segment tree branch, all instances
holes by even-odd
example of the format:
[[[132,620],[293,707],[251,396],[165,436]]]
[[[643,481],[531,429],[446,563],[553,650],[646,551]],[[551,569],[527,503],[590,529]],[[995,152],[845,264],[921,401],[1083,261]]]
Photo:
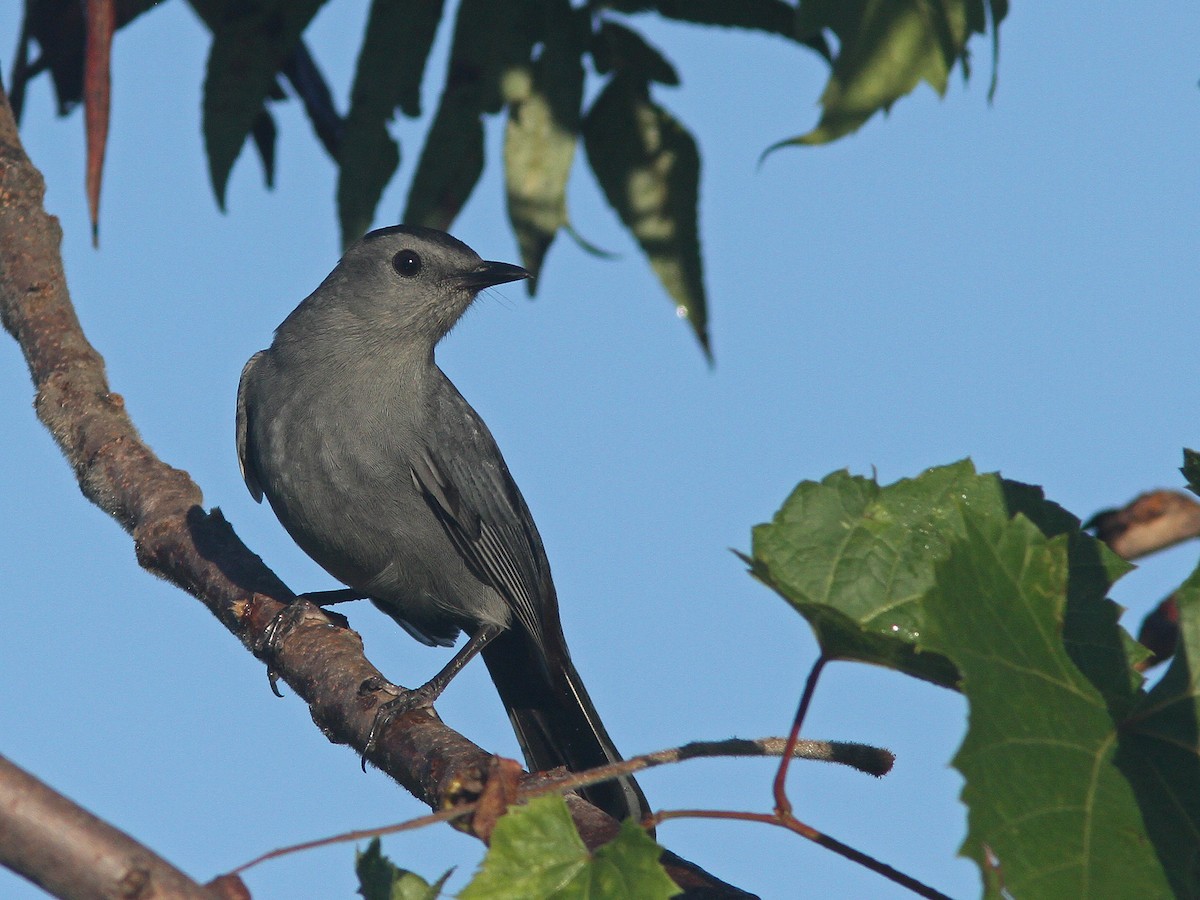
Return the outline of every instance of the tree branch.
[[[1141,494],[1122,508],[1104,510],[1095,514],[1083,527],[1090,529],[1118,555],[1132,561],[1200,536],[1200,504],[1191,496],[1182,492],[1159,489]],[[1178,612],[1174,592],[1158,604],[1144,619],[1138,633],[1137,640],[1153,652],[1136,667],[1142,672],[1165,661],[1173,655],[1178,639]]]
[[[1190,496],[1182,492],[1160,489],[1141,494],[1123,508],[1104,510],[1093,516],[1084,526],[1095,530],[1097,538],[1109,545],[1119,556],[1131,561],[1200,536],[1200,503]]]
[[[238,894],[215,887],[202,886],[127,835],[99,819],[56,792],[8,760],[0,756],[0,863],[58,897],[152,897],[164,900],[228,900]]]
[[[265,627],[295,595],[238,538],[219,510],[204,511],[201,491],[186,472],[165,464],[142,442],[119,396],[109,388],[102,358],[85,338],[69,298],[60,252],[61,228],[43,208],[44,182],[22,147],[7,98],[0,89],[0,319],[22,348],[36,391],[35,408],[74,471],[84,495],[132,534],[140,564],[198,599],[252,652],[258,652]],[[309,706],[315,723],[331,741],[364,749],[386,679],[364,656],[358,634],[337,625],[319,608],[302,603],[278,636],[270,665]],[[433,809],[471,798],[482,790],[492,756],[442,723],[433,710],[417,710],[391,721],[370,760]],[[670,875],[693,896],[741,896],[745,894],[671,854],[663,854]],[[585,844],[594,848],[615,835],[616,821],[575,796],[568,803]]]

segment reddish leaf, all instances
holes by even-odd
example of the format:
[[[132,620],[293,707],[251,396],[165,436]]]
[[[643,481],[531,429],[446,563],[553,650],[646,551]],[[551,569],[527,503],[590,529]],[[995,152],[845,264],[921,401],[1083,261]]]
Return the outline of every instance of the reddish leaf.
[[[86,34],[84,56],[84,96],[86,141],[87,145],[86,186],[94,247],[98,244],[98,216],[103,163],[108,133],[111,90],[110,62],[112,41],[115,28],[115,10],[113,0],[86,0]]]

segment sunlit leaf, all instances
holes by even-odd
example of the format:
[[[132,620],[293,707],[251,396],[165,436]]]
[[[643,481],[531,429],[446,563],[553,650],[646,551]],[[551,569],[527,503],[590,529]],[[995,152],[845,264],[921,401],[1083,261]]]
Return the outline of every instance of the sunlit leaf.
[[[821,99],[823,110],[818,126],[806,134],[780,142],[767,151],[789,144],[823,144],[855,131],[879,111],[888,111],[895,101],[926,81],[940,94],[944,94],[952,67],[959,62],[967,63],[966,42],[973,31],[984,23],[983,0],[803,0],[797,13],[796,32],[801,38],[817,36],[827,30],[836,35],[839,47],[832,66],[832,72]],[[1006,10],[1005,2],[991,3],[993,40],[998,41],[998,26]]]
[[[1060,640],[1065,624],[1070,561],[1067,535],[1049,540],[1023,516],[1001,523],[967,514],[964,535],[953,540],[926,601],[926,645],[950,659],[962,674],[961,687],[970,705],[969,731],[953,763],[964,775],[963,799],[968,808],[969,831],[962,852],[980,864],[992,895],[1037,898],[1124,896],[1169,896],[1168,881],[1144,827],[1135,791],[1115,760],[1121,738],[1104,697],[1074,664]],[[1194,718],[1191,760],[1195,771]],[[1195,845],[1193,820],[1190,839],[1194,861]],[[1089,599],[1103,603],[1103,594]]]
[[[809,621],[826,656],[883,664],[947,687],[956,687],[959,673],[943,655],[931,651],[925,642],[925,597],[935,584],[936,568],[947,556],[951,542],[964,535],[967,516],[1003,523],[1019,512],[1034,521],[1047,535],[1070,534],[1073,585],[1076,591],[1103,591],[1130,567],[1102,544],[1079,530],[1079,520],[1044,498],[1039,490],[992,474],[979,475],[967,460],[882,487],[871,479],[836,471],[821,482],[800,483],[770,523],[754,528],[752,572],[779,593]],[[1075,617],[1079,635],[1095,634],[1094,617],[1115,616],[1109,609],[1089,609]],[[1126,645],[1120,641],[1105,652],[1125,662]],[[1130,693],[1127,675],[1125,685],[1104,685],[1113,696]]]
[[[425,65],[442,12],[442,0],[374,0],[370,9],[364,40],[359,54],[351,98],[339,152],[338,209],[343,245],[347,246],[370,228],[380,197],[400,163],[399,147],[386,128],[397,106],[410,116],[420,115],[420,87]]]
[[[697,219],[700,162],[695,140],[677,120],[651,100],[646,82],[621,71],[610,80],[585,117],[582,129],[589,163],[606,198],[646,254],[658,278],[676,303],[678,314],[689,322],[705,354],[711,358]]]
[[[519,245],[524,266],[535,276],[527,284],[532,295],[546,253],[560,227],[567,225],[566,188],[578,138],[584,76],[581,56],[583,45],[571,28],[573,15],[569,0],[545,0],[550,11],[541,54],[532,66],[527,90],[510,103],[504,150],[507,209]]]
[[[615,839],[591,854],[583,844],[562,798],[556,794],[530,800],[526,805],[511,808],[498,822],[493,833],[490,849],[473,881],[458,895],[463,900],[551,900],[628,900],[664,900],[680,892],[658,862],[662,850],[641,827],[627,820]]]

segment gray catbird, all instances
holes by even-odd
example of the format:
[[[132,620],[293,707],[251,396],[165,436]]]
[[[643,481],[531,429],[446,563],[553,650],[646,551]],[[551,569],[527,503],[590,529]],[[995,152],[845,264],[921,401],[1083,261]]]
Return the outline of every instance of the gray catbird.
[[[243,478],[256,501],[266,496],[283,526],[306,553],[352,591],[336,592],[366,597],[424,644],[452,646],[461,630],[470,637],[466,645],[442,671],[418,691],[423,702],[432,702],[468,658],[481,651],[531,770],[592,768],[620,759],[570,659],[563,636],[548,561],[535,524],[487,426],[434,362],[434,348],[484,288],[529,277],[522,267],[483,260],[465,244],[438,230],[399,226],[375,230],[350,247],[334,270],[278,327],[272,347],[255,354],[244,367],[238,392],[237,439]],[[647,802],[632,777],[583,788],[585,798],[619,819],[648,815]]]

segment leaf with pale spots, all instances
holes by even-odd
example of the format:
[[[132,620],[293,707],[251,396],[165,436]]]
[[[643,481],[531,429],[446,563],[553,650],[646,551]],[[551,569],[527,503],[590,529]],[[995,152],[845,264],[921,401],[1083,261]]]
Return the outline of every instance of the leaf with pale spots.
[[[528,78],[510,103],[504,149],[507,210],[520,247],[523,265],[534,276],[526,283],[532,295],[544,258],[559,230],[568,224],[566,189],[578,138],[584,82],[583,43],[571,25],[574,14],[568,0],[548,0],[545,9],[547,21],[541,55],[529,68]]]
[[[766,152],[786,145],[826,143],[854,132],[880,111],[888,111],[897,100],[913,91],[924,80],[941,96],[946,90],[951,70],[960,62],[966,76],[969,72],[968,40],[975,33],[986,33],[990,25],[993,41],[993,67],[991,93],[995,88],[999,25],[1007,14],[1008,0],[805,0],[798,8],[795,25],[798,40],[813,41],[830,31],[837,39],[838,50],[833,60],[830,77],[821,98],[823,110],[817,127],[803,135],[780,142]]]
[[[602,91],[583,121],[583,135],[588,161],[608,201],[647,256],[657,276],[676,303],[678,314],[689,322],[705,354],[711,358],[697,218],[700,161],[695,141],[683,126],[650,98],[648,84],[637,76],[619,71]]]
[[[809,621],[826,655],[887,665],[947,687],[956,686],[959,674],[945,655],[932,650],[924,643],[925,596],[935,585],[935,567],[947,557],[951,540],[964,536],[967,518],[1006,521],[1019,512],[1033,520],[1048,535],[1070,533],[1076,584],[1094,583],[1105,588],[1129,566],[1078,528],[1080,521],[1043,497],[1040,490],[990,474],[979,475],[967,460],[882,487],[875,480],[837,471],[820,482],[802,482],[771,521],[753,529],[752,573],[782,595]],[[1091,615],[1080,615],[1079,629],[1087,629]],[[1126,653],[1122,644],[1108,649],[1117,656]]]

